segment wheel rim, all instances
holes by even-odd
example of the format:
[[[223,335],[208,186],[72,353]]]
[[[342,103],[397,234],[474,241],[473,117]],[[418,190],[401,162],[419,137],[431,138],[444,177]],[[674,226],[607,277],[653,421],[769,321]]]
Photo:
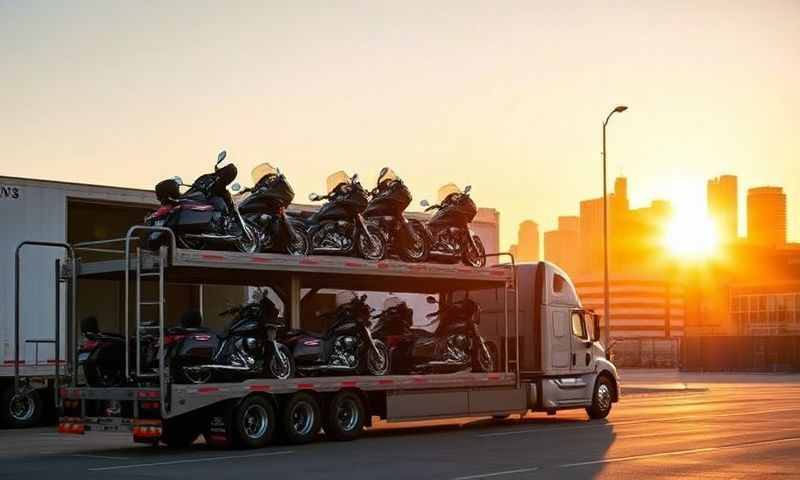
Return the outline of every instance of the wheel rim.
[[[364,258],[370,260],[378,260],[384,257],[385,243],[380,232],[370,228],[369,233],[373,240],[372,245],[374,246],[370,247],[368,239],[365,235],[359,235],[359,244],[361,252]]]
[[[481,348],[479,354],[479,358],[482,369],[486,372],[492,372],[494,368],[494,362],[492,357],[485,349]]]
[[[596,403],[598,407],[601,411],[605,411],[609,409],[611,404],[611,393],[609,388],[606,384],[601,384],[597,390],[596,399]]]
[[[287,245],[287,253],[296,256],[305,255],[308,249],[308,241],[305,235],[296,232],[296,241],[289,241]]]
[[[27,421],[31,419],[35,411],[35,403],[29,394],[15,394],[11,399],[9,406],[9,414],[17,421]]]
[[[475,239],[475,246],[473,246],[472,242],[468,242],[466,252],[467,250],[468,263],[472,266],[476,267],[480,267],[484,266],[485,262],[484,252],[482,248],[481,249],[482,245],[479,240]]]
[[[243,416],[243,429],[245,434],[252,439],[260,439],[266,433],[269,426],[269,419],[266,409],[261,405],[257,404],[253,404],[246,409]]]
[[[202,369],[189,367],[184,367],[184,373],[185,377],[193,384],[200,384],[207,383],[211,376],[211,371],[206,369]]]
[[[291,411],[292,426],[296,433],[300,435],[308,435],[312,431],[314,420],[314,412],[312,406],[305,402],[298,402]]]
[[[359,409],[355,401],[349,398],[346,398],[338,403],[336,414],[336,419],[341,430],[347,432],[354,430],[358,424],[360,417]]]
[[[388,351],[383,343],[376,341],[376,348],[378,352],[372,349],[370,349],[368,358],[370,373],[376,376],[384,375],[386,372],[388,364]]]
[[[425,252],[425,245],[424,241],[421,237],[417,236],[417,241],[413,243],[406,248],[407,255],[412,259],[419,259],[423,257]]]
[[[258,249],[258,245],[257,236],[253,229],[248,225],[244,225],[243,231],[237,242],[237,246],[241,252],[246,253],[256,253]]]
[[[273,356],[270,362],[270,372],[274,378],[283,380],[291,377],[291,368],[289,360],[286,354],[281,350],[279,350],[277,355]]]

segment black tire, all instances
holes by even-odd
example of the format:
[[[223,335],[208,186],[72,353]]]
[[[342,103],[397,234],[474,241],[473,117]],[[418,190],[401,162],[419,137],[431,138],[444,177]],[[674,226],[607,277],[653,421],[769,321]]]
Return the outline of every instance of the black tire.
[[[387,251],[387,245],[386,238],[381,228],[374,224],[367,224],[367,228],[374,243],[373,248],[370,248],[367,241],[367,237],[359,233],[356,240],[358,253],[359,256],[364,259],[377,261],[385,258]]]
[[[246,396],[234,409],[231,416],[233,440],[234,445],[245,448],[261,448],[270,444],[273,440],[277,426],[275,410],[271,402],[261,396]]]
[[[259,233],[259,227],[252,221],[245,220],[245,227],[251,231],[252,241],[245,241],[246,236],[244,231],[242,231],[242,235],[238,240],[234,242],[237,251],[248,254],[257,253],[261,251],[261,236]]]
[[[498,371],[498,363],[499,363],[496,346],[491,342],[485,342],[489,355],[488,359],[483,349],[478,342],[472,354],[472,364],[473,372],[482,373],[488,373]]]
[[[281,410],[279,421],[281,436],[288,444],[302,444],[309,443],[314,440],[321,427],[321,417],[319,404],[313,396],[305,392],[298,392],[291,396],[284,404]]]
[[[311,241],[304,225],[298,222],[290,222],[289,227],[293,229],[297,238],[297,242],[293,243],[291,237],[286,239],[285,248],[285,253],[295,256],[305,256],[310,254],[311,250]]]
[[[367,413],[363,402],[357,394],[349,391],[341,391],[334,395],[328,403],[323,427],[327,438],[337,441],[352,441],[359,437],[363,431]]]
[[[279,363],[280,359],[274,354],[270,357],[269,363],[267,365],[267,373],[270,378],[282,379],[283,380],[295,377],[296,375],[296,370],[294,358],[289,349],[286,345],[280,344],[278,348],[284,356],[285,360],[288,361],[288,374],[283,371]]]
[[[35,426],[39,424],[42,418],[45,405],[39,390],[32,390],[18,396],[15,392],[14,385],[10,383],[0,394],[0,423],[5,426],[11,428],[26,428]]]
[[[417,238],[417,243],[413,244],[413,240],[409,238],[404,238],[399,253],[402,260],[406,262],[415,263],[422,263],[427,261],[430,253],[430,245],[424,231],[422,231],[422,226],[416,222],[412,222],[410,226]]]
[[[388,375],[391,370],[391,353],[385,343],[378,339],[373,339],[376,349],[380,352],[384,359],[383,363],[378,362],[376,353],[369,347],[365,353],[363,361],[364,367],[363,369],[366,374],[374,376],[381,376]]]
[[[471,242],[467,242],[463,251],[463,264],[478,268],[486,266],[485,248],[479,236],[473,235],[472,237],[477,248],[476,251]]]
[[[612,407],[614,387],[612,383],[604,374],[597,379],[593,393],[592,402],[591,406],[586,408],[587,413],[591,419],[603,419],[607,417],[610,412]]]
[[[201,433],[201,425],[193,416],[186,415],[169,419],[164,422],[162,433],[160,441],[171,448],[184,448],[189,446],[194,443]]]

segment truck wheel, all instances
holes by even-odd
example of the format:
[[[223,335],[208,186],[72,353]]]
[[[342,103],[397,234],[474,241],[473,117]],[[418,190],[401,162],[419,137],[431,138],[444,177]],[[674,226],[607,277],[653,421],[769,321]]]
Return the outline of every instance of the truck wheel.
[[[197,419],[187,416],[182,416],[166,420],[163,425],[162,435],[160,441],[171,448],[184,448],[193,444],[200,434],[199,422],[194,421]]]
[[[366,416],[366,410],[361,399],[357,394],[347,391],[343,391],[336,394],[329,403],[324,422],[324,430],[327,437],[333,440],[340,441],[348,441],[356,439],[362,432],[364,427]]]
[[[311,442],[321,427],[320,408],[317,402],[313,396],[304,392],[298,392],[290,397],[290,398],[283,406],[280,417],[280,424],[282,437],[290,444],[302,444]]]
[[[34,390],[24,393],[16,394],[13,383],[4,389],[0,395],[0,423],[10,428],[26,428],[38,425],[43,415],[44,403],[38,391]]]
[[[591,406],[586,408],[587,413],[591,419],[602,419],[607,417],[612,407],[613,390],[613,386],[607,377],[601,375],[596,382]]]
[[[233,423],[234,443],[245,448],[261,448],[271,443],[274,435],[276,422],[274,407],[268,400],[260,396],[251,396],[245,398],[235,409],[232,417]]]

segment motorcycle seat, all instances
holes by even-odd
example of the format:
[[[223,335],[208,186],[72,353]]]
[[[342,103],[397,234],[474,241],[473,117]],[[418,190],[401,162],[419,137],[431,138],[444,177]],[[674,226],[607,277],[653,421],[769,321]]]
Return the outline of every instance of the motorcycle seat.
[[[295,212],[297,211],[289,212],[287,210],[287,214],[290,218],[291,217],[302,219],[308,219],[312,217],[312,216],[316,213],[312,211],[308,211],[302,210],[304,211]]]
[[[286,337],[304,336],[316,338],[322,338],[322,336],[315,333],[309,332],[305,330],[299,329],[290,329],[286,331]]]

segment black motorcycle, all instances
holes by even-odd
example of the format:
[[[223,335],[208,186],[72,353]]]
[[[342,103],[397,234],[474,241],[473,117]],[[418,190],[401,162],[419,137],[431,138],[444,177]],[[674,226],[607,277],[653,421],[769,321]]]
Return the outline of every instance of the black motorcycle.
[[[371,193],[371,198],[366,209],[363,214],[369,224],[374,223],[378,225],[386,239],[388,253],[399,255],[405,262],[425,262],[428,257],[428,246],[423,225],[417,221],[408,222],[403,213],[412,200],[410,191],[398,176],[390,169],[385,167],[381,170],[376,187]]]
[[[341,305],[333,312],[322,316],[331,323],[322,336],[299,330],[288,331],[284,341],[291,350],[298,372],[308,375],[334,372],[380,376],[388,374],[390,369],[390,359],[388,350],[384,342],[373,337],[370,330],[370,308],[365,302],[366,296],[354,297],[351,301]]]
[[[176,343],[170,347],[168,355],[171,374],[177,383],[203,384],[212,381],[241,381],[245,379],[267,377],[279,379],[287,379],[293,377],[295,372],[294,363],[288,348],[277,339],[279,329],[284,327],[278,316],[278,310],[263,290],[259,300],[229,309],[221,314],[234,316],[224,336],[216,335],[209,331],[203,332],[191,332],[185,335]]]
[[[433,332],[412,327],[410,320],[411,310],[404,303],[385,311],[373,329],[375,336],[388,339],[392,346],[391,354],[394,373],[451,373],[469,369],[475,372],[493,372],[496,366],[496,350],[493,344],[484,340],[479,331],[480,309],[477,303],[467,298],[440,307],[439,311],[426,315],[434,321],[438,318],[438,325]],[[434,297],[428,297],[428,303],[438,303]]]
[[[308,196],[311,201],[328,200],[321,208],[304,221],[311,243],[311,251],[315,254],[332,254],[360,256],[369,260],[380,260],[386,255],[386,241],[379,227],[373,224],[368,225],[362,214],[368,204],[368,193],[358,181],[358,176],[348,177],[342,172],[343,176],[336,186],[324,197],[313,193]]]
[[[254,253],[260,250],[260,240],[257,227],[243,218],[226,187],[236,179],[238,169],[231,163],[220,168],[220,164],[226,159],[226,152],[222,151],[218,156],[214,173],[200,175],[184,194],[180,194],[179,187],[184,185],[179,177],[163,181],[156,185],[155,192],[162,206],[145,218],[145,225],[169,227],[175,235],[178,247],[194,249],[204,249],[216,246],[232,246],[244,253]],[[168,233],[157,231],[148,235],[147,244],[152,250],[168,243]],[[238,184],[234,184],[232,189],[239,190]]]
[[[425,211],[438,210],[425,225],[426,238],[430,245],[430,259],[454,263],[460,260],[466,265],[476,267],[482,267],[486,265],[485,248],[480,238],[471,229],[469,225],[477,213],[476,205],[469,195],[471,187],[467,186],[463,192],[457,191],[451,193],[438,205],[429,205],[427,201],[423,200],[420,205],[427,207]]]
[[[79,383],[94,387],[107,387],[120,386],[125,383],[124,366],[124,353],[125,341],[123,336],[99,331],[96,318],[88,317],[81,321],[81,329],[82,339],[78,352],[78,369]]]

